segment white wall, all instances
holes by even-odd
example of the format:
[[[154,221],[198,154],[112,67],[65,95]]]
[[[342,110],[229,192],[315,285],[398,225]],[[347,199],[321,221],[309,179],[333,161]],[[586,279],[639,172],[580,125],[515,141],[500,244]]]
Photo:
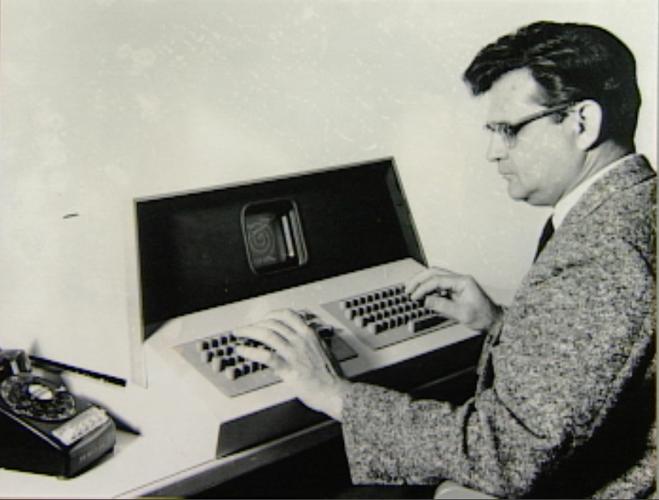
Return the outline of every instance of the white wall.
[[[462,84],[460,75],[480,46],[522,25],[538,19],[573,20],[602,24],[624,39],[637,56],[643,99],[638,138],[638,149],[656,161],[657,9],[655,0],[550,1],[494,1],[146,0],[2,0],[2,138],[0,186],[0,347],[31,346],[46,356],[125,376],[130,372],[130,343],[139,344],[139,318],[132,199],[139,196],[218,185],[384,156],[395,155],[429,261],[478,276],[486,283],[514,288],[528,267],[538,231],[547,213],[509,200],[502,180],[484,158],[486,136],[482,132],[482,108]]]

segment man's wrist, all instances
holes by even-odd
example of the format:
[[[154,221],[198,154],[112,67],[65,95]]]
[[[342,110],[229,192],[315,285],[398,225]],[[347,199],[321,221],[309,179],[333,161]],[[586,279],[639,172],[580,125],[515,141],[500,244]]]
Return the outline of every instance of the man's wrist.
[[[325,413],[332,418],[340,422],[342,421],[343,415],[344,404],[351,387],[351,383],[344,379],[338,379],[330,392],[327,402]]]
[[[501,318],[503,314],[503,308],[499,305],[491,301],[481,312],[477,320],[472,323],[467,325],[473,329],[484,332],[489,331]]]

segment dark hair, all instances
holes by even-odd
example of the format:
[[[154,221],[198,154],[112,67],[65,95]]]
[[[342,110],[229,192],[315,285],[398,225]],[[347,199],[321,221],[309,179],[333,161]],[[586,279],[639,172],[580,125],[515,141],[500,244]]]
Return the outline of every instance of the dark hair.
[[[502,75],[516,69],[527,68],[543,90],[543,104],[549,106],[589,99],[599,102],[604,116],[599,140],[613,139],[624,145],[632,146],[641,99],[636,79],[636,64],[633,54],[623,42],[606,30],[596,26],[572,23],[558,23],[543,21],[531,24],[503,37],[481,49],[463,75],[475,96],[488,91]]]

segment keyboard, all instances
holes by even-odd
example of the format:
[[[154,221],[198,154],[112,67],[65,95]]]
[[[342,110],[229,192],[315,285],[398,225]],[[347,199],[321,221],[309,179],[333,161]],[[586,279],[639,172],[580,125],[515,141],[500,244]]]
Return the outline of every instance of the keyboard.
[[[358,338],[373,349],[379,349],[432,331],[439,327],[448,326],[456,322],[425,307],[421,301],[414,301],[405,292],[404,285],[399,283],[387,287],[376,289],[322,305],[327,311],[346,328],[356,334]]]
[[[225,331],[175,346],[174,349],[190,363],[193,367],[222,392],[225,396],[234,397],[282,381],[274,372],[264,364],[248,360],[238,355],[235,350],[238,345],[245,345],[257,347],[263,345],[256,341],[235,336],[232,331]],[[322,322],[311,312],[304,310],[298,312],[308,325],[314,329],[338,361],[343,361],[357,356],[357,354],[349,345],[336,335],[337,332],[335,328]]]

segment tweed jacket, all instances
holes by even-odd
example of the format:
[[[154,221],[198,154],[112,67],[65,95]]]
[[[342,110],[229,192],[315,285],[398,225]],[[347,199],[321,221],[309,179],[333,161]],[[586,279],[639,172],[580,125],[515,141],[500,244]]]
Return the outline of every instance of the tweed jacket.
[[[655,173],[642,156],[634,155],[593,184],[574,206],[529,271],[500,322],[487,332],[478,368],[476,394],[460,407],[442,401],[415,400],[404,394],[368,384],[354,383],[344,402],[342,430],[352,478],[355,483],[406,484],[434,484],[446,478],[498,497],[647,497],[654,492],[655,454],[655,275]]]

